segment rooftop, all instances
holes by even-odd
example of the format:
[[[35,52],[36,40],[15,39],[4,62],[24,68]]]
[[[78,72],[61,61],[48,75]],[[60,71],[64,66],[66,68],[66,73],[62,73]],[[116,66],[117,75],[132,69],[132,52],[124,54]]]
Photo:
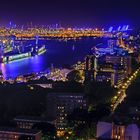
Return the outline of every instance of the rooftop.
[[[39,123],[40,122],[45,122],[52,121],[52,120],[40,117],[28,116],[17,116],[17,117],[13,119],[16,121],[20,121],[33,122]]]
[[[42,132],[38,130],[26,129],[17,128],[7,127],[0,127],[0,133],[14,133],[28,135],[35,135],[39,133],[40,133]]]

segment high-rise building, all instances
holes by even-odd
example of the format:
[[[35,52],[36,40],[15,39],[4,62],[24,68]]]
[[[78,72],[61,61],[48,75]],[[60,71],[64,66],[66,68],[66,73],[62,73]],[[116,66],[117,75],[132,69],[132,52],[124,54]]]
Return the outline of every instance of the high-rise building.
[[[115,65],[116,64],[117,64],[123,67],[125,71],[127,76],[130,74],[131,74],[131,56],[128,55],[124,56],[126,55],[122,56],[110,55],[106,55],[105,58],[106,63],[111,63]]]
[[[125,78],[131,74],[131,56],[126,55],[122,55],[106,54],[98,57],[96,57],[93,55],[87,56],[85,62],[85,81],[93,81],[91,80],[100,81],[110,81],[112,86],[121,83]]]
[[[85,62],[85,81],[93,81],[95,79],[97,71],[97,58],[93,55],[88,55],[87,57],[86,55]]]
[[[72,113],[74,109],[78,108],[85,109],[86,107],[86,100],[84,98],[84,94],[82,93],[71,93],[63,92],[59,92],[57,93],[49,93],[47,96],[47,110],[48,118],[51,118],[55,120],[56,121],[56,125],[57,129],[61,130],[65,130],[66,124],[67,123],[66,119],[68,114]]]

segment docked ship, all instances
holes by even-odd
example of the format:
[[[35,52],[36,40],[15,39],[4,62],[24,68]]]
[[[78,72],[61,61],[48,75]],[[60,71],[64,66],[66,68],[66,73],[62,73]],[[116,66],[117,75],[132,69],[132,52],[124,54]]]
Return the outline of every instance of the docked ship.
[[[25,45],[25,46],[22,44],[18,45],[20,44],[16,45],[18,44],[15,45],[15,42],[13,38],[10,38],[10,42],[7,38],[7,40],[2,40],[4,41],[0,44],[1,48],[0,53],[1,58],[0,56],[0,62],[2,63],[6,63],[17,60],[22,59],[23,59],[36,56],[36,55],[40,55],[46,52],[46,47],[45,45],[39,46],[38,43],[38,38],[36,38],[36,42],[35,45],[29,44],[31,45]]]

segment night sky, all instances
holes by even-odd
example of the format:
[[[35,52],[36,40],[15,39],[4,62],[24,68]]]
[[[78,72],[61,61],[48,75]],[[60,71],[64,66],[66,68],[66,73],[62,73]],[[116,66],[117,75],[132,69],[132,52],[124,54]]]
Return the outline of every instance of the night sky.
[[[55,24],[58,23],[65,27],[71,26],[76,27],[74,26],[81,27],[96,27],[94,26],[101,27],[108,27],[114,25],[118,26],[119,25],[128,24],[134,27],[140,27],[140,7],[139,0],[1,0],[0,3],[0,24],[2,25],[6,25],[11,21],[17,24],[24,25],[22,24],[26,25],[32,22],[34,26],[35,25]]]

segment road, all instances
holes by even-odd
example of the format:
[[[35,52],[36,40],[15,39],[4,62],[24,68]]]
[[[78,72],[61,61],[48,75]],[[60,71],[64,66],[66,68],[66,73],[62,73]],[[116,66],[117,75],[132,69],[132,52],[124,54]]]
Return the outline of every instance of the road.
[[[114,112],[116,108],[117,108],[120,103],[122,103],[127,95],[126,94],[126,89],[130,86],[133,81],[135,81],[135,80],[140,73],[140,68],[139,68],[129,77],[127,77],[129,78],[122,83],[122,84],[117,87],[117,95],[113,97],[113,98],[111,106],[112,108],[112,112]]]

